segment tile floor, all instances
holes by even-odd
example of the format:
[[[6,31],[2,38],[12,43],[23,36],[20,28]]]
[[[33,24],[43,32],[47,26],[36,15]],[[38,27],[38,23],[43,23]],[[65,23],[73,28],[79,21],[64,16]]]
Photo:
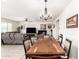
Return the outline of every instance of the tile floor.
[[[25,54],[23,45],[1,45],[1,59],[25,59],[25,55],[23,54]],[[69,59],[73,59],[75,58],[71,58]]]
[[[24,50],[24,49],[23,45],[1,45],[1,59],[25,59]]]

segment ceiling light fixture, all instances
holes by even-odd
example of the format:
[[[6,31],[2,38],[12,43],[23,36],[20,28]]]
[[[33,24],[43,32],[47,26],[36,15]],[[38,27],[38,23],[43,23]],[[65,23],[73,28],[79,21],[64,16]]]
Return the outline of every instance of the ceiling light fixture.
[[[40,17],[40,19],[42,19],[46,21],[49,19],[52,19],[52,15],[50,14],[48,14],[47,5],[47,0],[43,1],[45,2],[44,14],[43,13]]]
[[[28,21],[28,18],[25,18],[25,21]]]

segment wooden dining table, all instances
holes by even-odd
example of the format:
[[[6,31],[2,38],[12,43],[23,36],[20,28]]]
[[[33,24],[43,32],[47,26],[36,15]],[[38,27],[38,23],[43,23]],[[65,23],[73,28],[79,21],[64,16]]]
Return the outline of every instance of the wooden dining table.
[[[26,53],[27,58],[28,57],[37,56],[56,56],[65,55],[65,51],[64,50],[60,45],[58,42],[58,41],[55,40],[55,38],[39,38],[31,47]]]

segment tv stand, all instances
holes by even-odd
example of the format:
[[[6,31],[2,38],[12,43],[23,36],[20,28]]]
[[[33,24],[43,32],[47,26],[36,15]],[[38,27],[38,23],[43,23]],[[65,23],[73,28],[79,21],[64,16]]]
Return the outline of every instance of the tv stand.
[[[45,34],[46,36],[47,32],[46,30],[38,30],[38,34],[46,33]]]
[[[27,36],[35,36],[37,34],[35,33],[27,33]]]

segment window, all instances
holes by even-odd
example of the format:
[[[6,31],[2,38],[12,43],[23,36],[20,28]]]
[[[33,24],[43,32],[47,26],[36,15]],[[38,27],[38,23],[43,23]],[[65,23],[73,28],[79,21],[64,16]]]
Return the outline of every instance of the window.
[[[1,32],[7,32],[7,23],[6,22],[2,22],[1,25]]]
[[[10,31],[11,33],[12,29],[12,24],[10,23],[8,23],[8,31]]]
[[[8,32],[12,31],[12,24],[10,23],[5,22],[1,22],[1,32]]]

